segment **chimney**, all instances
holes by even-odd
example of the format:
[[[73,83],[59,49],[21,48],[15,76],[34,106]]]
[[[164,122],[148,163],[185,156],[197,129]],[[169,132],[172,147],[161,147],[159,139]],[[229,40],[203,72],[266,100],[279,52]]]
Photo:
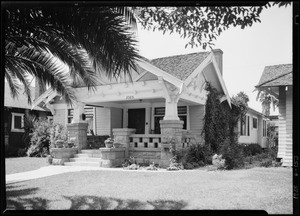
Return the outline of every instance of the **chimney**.
[[[214,54],[216,61],[219,67],[219,69],[221,73],[222,77],[223,75],[223,51],[220,49],[215,49],[213,50],[212,50]]]
[[[37,99],[43,92],[44,94],[45,88],[45,87],[43,83],[38,81],[38,80],[39,79],[35,78],[35,82],[34,97],[35,95],[34,99]]]

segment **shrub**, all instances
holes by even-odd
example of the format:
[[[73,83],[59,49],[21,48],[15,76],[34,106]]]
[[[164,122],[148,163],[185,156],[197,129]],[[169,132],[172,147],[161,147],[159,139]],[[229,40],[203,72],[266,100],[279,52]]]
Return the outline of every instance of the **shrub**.
[[[51,125],[53,126],[49,129],[50,135],[49,133],[50,147],[52,148],[57,147],[56,144],[57,141],[62,141],[64,143],[64,147],[68,148],[67,147],[68,141],[68,136],[67,129],[64,125],[56,123],[56,124]]]
[[[261,167],[270,167],[274,164],[272,164],[272,159],[268,158],[263,160],[262,161],[260,164]]]
[[[222,158],[222,155],[219,155],[215,154],[212,158],[212,164],[216,167],[218,168],[216,169],[224,169],[226,168],[225,163],[225,159]]]
[[[146,170],[158,170],[158,169],[153,161],[149,166],[146,167]]]
[[[262,153],[263,150],[262,149],[260,145],[258,144],[248,144],[250,145],[245,145],[244,149],[243,147],[244,155],[247,156],[252,156]]]
[[[222,146],[221,150],[222,158],[225,159],[225,163],[226,169],[241,168],[244,164],[243,157],[244,159],[243,151],[243,147],[238,144],[234,142],[231,143],[229,139],[226,139]]]
[[[49,131],[52,125],[52,123],[46,120],[40,120],[35,122],[34,123],[34,127],[33,132],[31,135],[30,145],[27,151],[27,155],[30,157],[38,157],[46,155],[44,154],[49,154],[49,145],[50,133]]]
[[[22,149],[18,149],[18,154],[17,152],[18,156],[19,157],[23,157],[27,156],[26,153],[27,149],[26,151],[26,148],[20,148]]]

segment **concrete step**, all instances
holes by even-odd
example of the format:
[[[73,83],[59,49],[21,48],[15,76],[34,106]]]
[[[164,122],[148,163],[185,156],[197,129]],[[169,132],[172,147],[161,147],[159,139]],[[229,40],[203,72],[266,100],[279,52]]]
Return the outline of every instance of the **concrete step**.
[[[70,158],[70,162],[101,162],[102,160],[101,158],[97,158],[85,157],[77,157],[73,158]]]
[[[90,154],[99,154],[102,152],[98,149],[84,149],[86,150],[81,150],[81,153]]]
[[[88,153],[78,153],[80,154],[75,154],[74,157],[79,158],[83,157],[84,158],[88,158],[86,157],[91,158],[101,158],[101,153],[96,154]]]
[[[77,153],[79,154],[75,154],[74,157],[79,158],[77,157],[82,157],[86,158],[90,156],[87,154],[81,153]]]
[[[80,166],[95,167],[100,167],[100,163],[98,162],[65,162],[64,165],[67,166]]]

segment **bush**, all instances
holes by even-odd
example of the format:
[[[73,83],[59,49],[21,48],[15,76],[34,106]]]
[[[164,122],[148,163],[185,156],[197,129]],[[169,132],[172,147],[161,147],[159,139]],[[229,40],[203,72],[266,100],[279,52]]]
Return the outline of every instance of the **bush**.
[[[18,149],[18,154],[17,152],[18,156],[19,157],[23,157],[27,156],[26,151],[27,151],[26,148],[21,148],[23,149]]]
[[[211,161],[210,154],[206,146],[202,146],[198,144],[193,144],[188,147],[188,148],[174,151],[174,155],[176,155],[176,160],[179,162],[181,162],[185,169],[191,169],[196,168],[200,166],[204,166],[206,164],[211,164]]]
[[[212,164],[216,167],[218,168],[216,169],[224,169],[226,168],[225,163],[225,159],[222,158],[222,155],[219,155],[215,154],[212,158]]]
[[[57,147],[56,144],[57,141],[62,141],[64,143],[64,147],[68,148],[67,147],[68,141],[68,136],[67,129],[64,125],[56,123],[57,124],[53,124],[51,128],[49,130],[50,134],[49,135],[50,147],[52,148]]]
[[[264,159],[260,164],[261,167],[270,167],[274,164],[272,164],[272,159],[268,158],[266,159]]]
[[[225,159],[225,163],[226,169],[230,169],[239,168],[244,166],[244,160],[243,147],[240,145],[236,143],[231,143],[229,139],[226,139],[222,146],[220,153],[222,154],[222,158]]]
[[[243,148],[244,154],[247,158],[247,156],[252,156],[262,153],[263,150],[262,149],[260,145],[258,144],[248,144],[250,145],[245,145]]]
[[[35,122],[34,123],[34,127],[33,132],[31,135],[30,145],[27,151],[27,155],[30,157],[40,157],[46,155],[44,154],[49,154],[49,147],[50,131],[49,131],[52,125],[52,123],[46,120],[40,120]]]

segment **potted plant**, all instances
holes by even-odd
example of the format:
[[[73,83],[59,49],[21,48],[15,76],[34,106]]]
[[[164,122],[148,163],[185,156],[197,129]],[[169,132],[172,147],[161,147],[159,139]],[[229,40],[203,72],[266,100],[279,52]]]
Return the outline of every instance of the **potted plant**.
[[[114,144],[113,142],[113,147],[116,148],[120,148],[122,144],[117,142],[115,142]]]
[[[57,140],[55,143],[55,147],[58,148],[63,148],[64,146],[64,140]]]
[[[113,147],[114,140],[111,138],[109,138],[104,141],[106,148],[109,148]]]

